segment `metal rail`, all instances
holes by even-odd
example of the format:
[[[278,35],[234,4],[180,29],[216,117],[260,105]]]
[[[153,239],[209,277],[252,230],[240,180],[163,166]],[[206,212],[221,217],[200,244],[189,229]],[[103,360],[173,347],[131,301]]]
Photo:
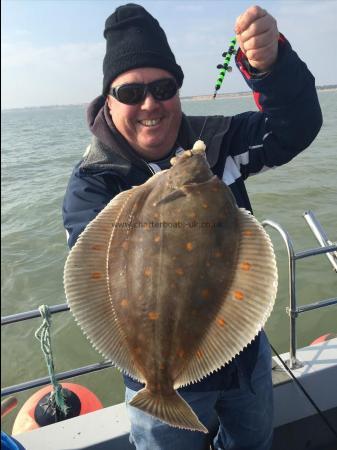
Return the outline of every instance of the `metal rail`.
[[[314,215],[313,211],[308,211],[304,213],[304,217],[319,242],[321,247],[295,253],[293,243],[288,233],[278,224],[270,220],[266,220],[261,223],[264,227],[268,226],[278,231],[286,245],[288,256],[289,288],[289,307],[285,309],[290,318],[290,359],[288,364],[291,369],[302,367],[302,363],[296,358],[297,339],[296,328],[296,320],[299,314],[312,310],[337,304],[337,298],[322,300],[303,306],[297,306],[296,289],[296,261],[305,258],[321,254],[326,254],[334,270],[336,271],[337,265],[337,243],[333,243],[329,241],[321,225]]]
[[[311,230],[319,243],[323,248],[334,244],[330,241],[321,225],[314,215],[312,211],[308,211],[304,212],[303,217],[307,222]],[[337,252],[335,251],[331,254],[326,252],[326,255],[332,265],[333,269],[337,272]]]
[[[55,376],[58,381],[64,380],[85,374],[90,373],[112,367],[114,365],[110,362],[100,362],[56,374]],[[1,397],[7,396],[33,388],[39,387],[50,384],[50,377],[47,376],[1,389]],[[1,318],[1,325],[6,325],[34,318],[41,317],[40,311],[37,309],[21,313],[5,316]],[[49,307],[50,314],[55,314],[61,312],[69,311],[69,307],[66,303]]]
[[[64,380],[85,374],[94,372],[113,367],[112,362],[103,362],[85,366],[56,374],[55,378],[59,381]],[[22,383],[5,388],[1,389],[1,397],[24,391],[30,389],[39,387],[50,384],[50,377],[48,376]]]
[[[6,325],[26,320],[31,320],[29,319],[41,317],[41,315],[39,309],[34,309],[36,310],[26,311],[28,312],[19,313],[7,316],[1,317],[1,325]],[[53,314],[61,312],[68,311],[70,307],[66,304],[59,304],[61,305],[50,306],[49,309],[50,313]]]

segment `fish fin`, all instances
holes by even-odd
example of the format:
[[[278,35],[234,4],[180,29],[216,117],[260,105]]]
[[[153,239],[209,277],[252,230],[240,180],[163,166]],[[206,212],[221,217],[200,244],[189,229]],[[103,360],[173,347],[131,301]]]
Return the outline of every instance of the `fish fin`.
[[[121,210],[125,208],[133,197],[133,189],[122,192],[115,197],[110,202],[83,231],[68,256],[64,271],[64,285],[68,303],[77,323],[94,347],[103,355],[123,371],[139,381],[144,381],[131,358],[123,333],[118,321],[113,303],[110,298],[108,269],[107,265],[108,249],[112,234],[117,228],[113,225],[117,222]]]
[[[135,395],[128,404],[139,409],[174,427],[194,431],[198,431],[208,433],[207,428],[201,423],[196,415],[188,404],[177,392],[173,391],[168,395],[163,395],[152,393],[148,388],[143,388]]]
[[[175,380],[174,388],[198,381],[210,373],[219,369],[229,362],[243,350],[257,335],[261,331],[272,311],[277,292],[277,273],[276,260],[271,241],[268,235],[260,223],[247,210],[239,209],[239,225],[240,241],[235,273],[230,287],[220,309],[209,328],[199,348],[179,377]]]

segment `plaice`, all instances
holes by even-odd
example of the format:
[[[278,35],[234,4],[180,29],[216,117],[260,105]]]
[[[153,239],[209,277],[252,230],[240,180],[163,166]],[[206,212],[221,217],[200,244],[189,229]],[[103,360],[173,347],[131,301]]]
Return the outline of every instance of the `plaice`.
[[[71,310],[81,328],[96,349],[126,374],[146,385],[129,403],[175,427],[204,432],[208,432],[190,407],[175,390],[179,387],[197,381],[229,362],[252,341],[264,325],[272,310],[277,290],[277,270],[272,244],[265,230],[250,213],[237,207],[230,189],[211,172],[203,150],[198,143],[193,150],[187,151],[172,160],[173,167],[155,175],[142,185],[118,194],[86,228],[71,251],[66,261],[64,277],[66,296]]]

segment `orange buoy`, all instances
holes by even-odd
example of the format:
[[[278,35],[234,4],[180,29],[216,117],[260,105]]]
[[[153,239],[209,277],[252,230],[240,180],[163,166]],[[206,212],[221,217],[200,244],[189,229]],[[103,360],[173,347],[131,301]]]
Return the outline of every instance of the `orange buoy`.
[[[316,339],[312,342],[311,341],[310,345],[313,345],[324,342],[337,337],[337,334],[335,333],[328,333],[324,335],[323,335]]]
[[[18,402],[17,398],[11,396],[2,401],[1,402],[1,418],[2,418],[8,414],[10,412],[17,406]]]
[[[96,395],[82,385],[71,383],[61,383],[65,398],[65,404],[69,407],[66,415],[52,407],[48,402],[48,400],[53,388],[51,385],[45,387],[36,392],[24,403],[17,416],[13,425],[12,434],[15,435],[48,425],[54,423],[101,409],[104,407]]]

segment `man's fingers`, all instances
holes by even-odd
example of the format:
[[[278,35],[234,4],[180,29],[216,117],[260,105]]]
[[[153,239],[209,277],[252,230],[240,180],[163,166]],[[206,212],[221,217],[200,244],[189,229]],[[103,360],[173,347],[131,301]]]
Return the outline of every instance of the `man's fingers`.
[[[276,20],[265,10],[257,6],[253,6],[248,9],[237,19],[235,29],[237,36],[237,40],[240,47],[251,65],[258,70],[262,71],[267,70],[273,65],[277,57],[278,49],[278,39],[279,35]]]
[[[249,8],[244,12],[244,13],[237,18],[235,26],[235,30],[236,34],[240,34],[250,27],[251,24],[260,18],[261,18],[266,15],[267,15],[267,11],[263,9],[258,6],[253,6]]]
[[[243,41],[247,41],[253,37],[267,32],[271,29],[277,29],[276,22],[274,18],[268,14],[258,19],[254,22],[244,31],[240,34],[241,37]]]
[[[258,49],[266,47],[275,42],[276,39],[278,39],[278,35],[275,31],[274,29],[270,29],[265,32],[258,35],[254,35],[254,36],[247,40],[243,40],[241,36],[241,42],[242,46],[241,49],[245,52],[249,51],[250,50]]]
[[[234,29],[236,34],[240,34],[241,33],[241,29],[240,25],[242,16],[242,13],[241,15],[237,17],[235,24],[235,28]]]
[[[273,42],[268,45],[261,48],[249,50],[246,51],[245,54],[251,65],[258,68],[262,65],[265,66],[265,62],[269,62],[270,56],[274,49],[275,45]]]

